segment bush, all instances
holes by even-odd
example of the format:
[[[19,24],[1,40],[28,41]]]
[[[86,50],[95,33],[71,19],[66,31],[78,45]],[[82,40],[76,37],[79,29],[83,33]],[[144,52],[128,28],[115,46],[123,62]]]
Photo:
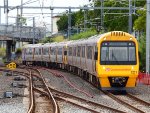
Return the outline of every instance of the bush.
[[[4,48],[0,48],[0,57],[4,57],[6,54],[6,49]]]
[[[22,53],[22,52],[21,48],[17,48],[16,52],[14,53],[17,55],[21,55]]]
[[[94,30],[88,30],[90,31],[82,32],[80,34],[76,34],[70,37],[70,40],[76,40],[84,38],[89,38],[89,37],[94,35],[98,33]]]

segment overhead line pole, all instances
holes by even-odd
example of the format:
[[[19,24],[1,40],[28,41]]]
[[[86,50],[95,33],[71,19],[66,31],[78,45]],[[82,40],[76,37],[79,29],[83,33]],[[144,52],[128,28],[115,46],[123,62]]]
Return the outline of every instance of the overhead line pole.
[[[50,8],[51,12],[51,35],[53,32],[53,8]]]
[[[146,73],[149,74],[150,72],[150,19],[149,21],[150,17],[150,0],[147,0],[147,10],[146,23]]]
[[[129,26],[128,31],[131,35],[132,31],[132,0],[129,0],[129,23],[128,28]]]
[[[33,44],[35,44],[35,17],[33,17]]]
[[[104,16],[103,4],[104,0],[101,0],[101,28],[104,28],[104,19],[102,18],[104,18],[103,14]]]
[[[0,9],[0,25],[1,23],[1,7]]]
[[[70,38],[71,34],[71,8],[69,6],[68,17],[68,40]]]

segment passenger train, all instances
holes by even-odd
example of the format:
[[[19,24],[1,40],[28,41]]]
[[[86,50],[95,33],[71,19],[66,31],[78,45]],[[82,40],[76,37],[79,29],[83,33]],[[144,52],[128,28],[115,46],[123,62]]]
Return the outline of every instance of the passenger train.
[[[29,44],[24,46],[22,50],[22,56],[23,64],[27,65],[29,64],[36,65],[45,66],[49,68],[59,68],[73,72],[80,76],[82,78],[86,80],[102,90],[122,90],[130,88],[134,88],[136,85],[136,80],[138,75],[139,69],[138,45],[136,38],[129,34],[125,32],[119,31],[113,31],[111,32],[105,33],[100,35],[96,35],[88,38],[89,39],[82,39],[74,41],[70,41],[57,43],[35,44]]]

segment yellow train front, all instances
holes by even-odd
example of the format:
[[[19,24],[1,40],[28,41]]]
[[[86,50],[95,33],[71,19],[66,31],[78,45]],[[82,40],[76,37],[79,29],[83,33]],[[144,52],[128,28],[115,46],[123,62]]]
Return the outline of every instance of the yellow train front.
[[[98,80],[99,78],[100,87],[105,90],[121,90],[130,88],[134,88],[136,85],[136,80],[138,75],[139,67],[138,48],[138,44],[136,39],[131,35],[127,33],[123,32],[116,31],[114,32],[110,32],[104,35],[97,41],[98,53],[97,59],[96,62],[96,69]]]

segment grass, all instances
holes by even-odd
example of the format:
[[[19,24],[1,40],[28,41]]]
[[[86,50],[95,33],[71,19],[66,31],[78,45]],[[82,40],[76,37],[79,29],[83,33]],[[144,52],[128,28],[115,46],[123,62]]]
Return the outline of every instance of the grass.
[[[80,34],[76,34],[70,37],[70,40],[76,40],[84,38],[89,38],[89,37],[94,35],[98,33],[94,30],[88,30],[90,31],[82,32]]]

